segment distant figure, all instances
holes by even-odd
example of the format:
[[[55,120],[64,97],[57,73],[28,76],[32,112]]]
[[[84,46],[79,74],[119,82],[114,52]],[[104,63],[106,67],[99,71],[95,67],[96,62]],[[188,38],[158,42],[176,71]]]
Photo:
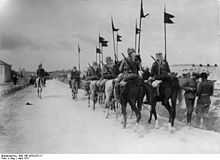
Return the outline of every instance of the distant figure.
[[[71,78],[70,76],[71,80],[71,81],[75,81],[76,82],[75,85],[77,92],[79,87],[80,81],[80,71],[78,71],[76,66],[74,66],[71,72]],[[71,87],[73,87],[72,85]]]
[[[18,80],[17,74],[15,72],[12,76],[12,80],[14,85],[16,85]]]
[[[44,84],[45,72],[44,68],[43,67],[41,63],[38,67],[37,72],[37,77],[40,78],[41,83]]]
[[[207,118],[209,109],[211,102],[210,96],[212,96],[214,91],[214,87],[213,82],[211,82],[207,80],[208,76],[207,73],[203,72],[202,74],[201,72],[201,82],[198,84],[197,93],[198,98],[197,103],[196,109],[197,117],[199,118],[200,122],[200,128],[203,128],[204,126],[204,118]]]
[[[32,74],[30,78],[29,83],[31,85],[35,84],[35,79],[36,79],[34,75]]]
[[[197,86],[196,78],[197,78],[195,74],[192,74],[190,78],[190,73],[189,73],[185,75],[185,79],[186,78],[184,83],[182,87],[185,91],[184,95],[185,99],[186,106],[187,112],[187,125],[190,126],[191,126],[191,122],[193,110],[196,96],[196,92]]]

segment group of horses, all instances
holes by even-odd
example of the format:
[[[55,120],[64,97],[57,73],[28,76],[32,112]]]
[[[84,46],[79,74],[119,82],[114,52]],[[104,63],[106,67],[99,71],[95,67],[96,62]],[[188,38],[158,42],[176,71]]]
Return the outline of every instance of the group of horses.
[[[174,124],[176,113],[176,108],[177,100],[179,96],[181,89],[178,78],[174,75],[172,75],[162,81],[159,88],[159,95],[157,94],[157,90],[154,88],[149,80],[147,80],[140,78],[129,80],[126,85],[117,87],[115,84],[116,83],[115,79],[111,79],[105,80],[105,83],[101,83],[104,85],[100,85],[100,80],[95,80],[89,81],[86,88],[88,95],[88,107],[90,107],[90,101],[92,101],[93,110],[95,110],[96,104],[97,102],[102,103],[103,101],[106,109],[105,118],[108,118],[111,109],[116,112],[116,118],[119,114],[119,109],[121,109],[121,113],[123,117],[123,128],[126,128],[127,124],[127,104],[129,104],[131,108],[132,112],[134,112],[136,116],[136,124],[138,125],[141,119],[141,114],[144,98],[146,95],[147,99],[147,104],[151,106],[149,119],[147,123],[151,123],[152,117],[154,115],[155,123],[155,127],[158,128],[158,121],[156,108],[157,102],[162,102],[162,104],[167,110],[169,114],[169,130],[172,131],[174,130]],[[117,76],[118,72],[118,68],[121,62],[119,62],[114,65],[114,70]]]

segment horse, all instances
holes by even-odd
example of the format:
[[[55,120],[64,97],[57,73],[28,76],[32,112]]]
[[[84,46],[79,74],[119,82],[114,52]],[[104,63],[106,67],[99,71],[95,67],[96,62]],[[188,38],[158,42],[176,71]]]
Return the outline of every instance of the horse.
[[[77,99],[78,89],[78,82],[74,79],[72,80],[71,81],[71,85],[72,97],[73,99]]]
[[[35,82],[37,89],[37,94],[40,99],[42,98],[42,97],[43,83],[41,78],[39,77],[36,78],[36,84]]]
[[[139,124],[141,117],[141,113],[143,101],[144,96],[145,96],[144,84],[143,79],[139,78],[138,75],[135,74],[135,75],[132,79],[131,76],[124,86],[118,85],[120,86],[116,87],[116,97],[118,98],[121,105],[121,109],[123,117],[123,128],[126,128],[127,122],[127,110],[126,112],[127,103],[129,103],[133,112],[135,113],[136,117],[136,124]],[[136,55],[135,58],[135,60],[139,66],[140,68],[141,60],[140,55]]]
[[[164,79],[160,84],[159,89],[159,95],[158,95],[156,90],[151,84],[147,83],[145,83],[145,92],[147,95],[148,93],[150,98],[149,103],[151,106],[150,112],[150,116],[148,122],[150,125],[152,118],[152,116],[153,114],[156,122],[154,127],[158,128],[158,123],[157,119],[156,106],[157,102],[162,102],[162,103],[168,111],[169,113],[169,117],[168,126],[170,131],[173,131],[174,129],[174,123],[176,115],[176,105],[179,92],[180,94],[180,89],[179,82],[178,78],[174,76],[169,76],[169,77]],[[169,100],[170,102],[171,100],[171,106],[170,104]]]
[[[97,90],[97,86],[96,82],[97,84],[97,80],[93,80],[90,82],[89,89],[89,94],[88,98],[89,102],[89,107],[90,105],[90,99],[92,99],[93,105],[93,111],[95,111],[95,106],[97,102],[98,98]]]
[[[115,92],[115,83],[114,79],[110,79],[112,80],[107,80],[105,84],[105,96],[106,94],[105,101],[105,105],[106,111],[105,118],[108,119],[110,113],[110,109],[113,109],[116,113],[116,109],[118,109],[118,105],[116,104],[117,102]],[[117,113],[116,115],[116,120],[117,118]]]

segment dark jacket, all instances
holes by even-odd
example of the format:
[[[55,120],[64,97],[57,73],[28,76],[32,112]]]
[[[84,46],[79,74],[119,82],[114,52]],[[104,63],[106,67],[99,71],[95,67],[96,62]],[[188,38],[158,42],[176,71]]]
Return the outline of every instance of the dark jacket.
[[[139,66],[138,68],[138,63],[134,61],[130,58],[125,59],[127,60],[124,59],[121,64],[119,69],[121,73],[122,72],[125,72],[138,74]]]
[[[43,78],[45,75],[45,70],[42,68],[38,68],[37,71],[37,76],[41,78]]]
[[[209,80],[205,80],[201,82],[198,85],[197,91],[198,101],[197,103],[200,104],[209,104],[207,105],[211,104],[210,96],[212,96],[214,91],[214,87],[213,82],[207,81]]]
[[[184,83],[182,88],[185,90],[185,95],[184,93],[185,98],[190,99],[194,99],[196,96],[197,83],[196,80],[195,80],[191,78],[187,78],[185,82],[186,83]]]
[[[71,71],[71,80],[75,79],[78,80],[80,79],[80,72],[78,71]]]
[[[157,79],[157,78],[168,75],[169,72],[170,74],[170,69],[169,65],[167,61],[163,61],[160,65],[158,61],[157,61],[152,64],[151,73],[152,76]]]

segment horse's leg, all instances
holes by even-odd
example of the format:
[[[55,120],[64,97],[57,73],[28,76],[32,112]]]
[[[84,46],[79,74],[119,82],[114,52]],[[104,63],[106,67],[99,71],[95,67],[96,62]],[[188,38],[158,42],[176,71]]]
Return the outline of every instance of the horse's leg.
[[[140,112],[137,108],[136,105],[136,101],[134,99],[130,99],[129,102],[129,103],[131,107],[132,111],[134,111],[136,115],[136,123],[138,124],[141,118],[141,116]]]
[[[90,107],[90,98],[91,94],[90,96],[90,91],[88,91],[88,107]]]
[[[159,128],[159,124],[156,111],[156,106],[156,104],[157,106],[156,101],[154,105],[155,107],[153,107],[152,108],[152,114],[154,115],[155,121],[155,126],[154,126],[157,130]]]
[[[174,116],[172,115],[174,115],[174,111],[173,107],[171,107],[169,103],[169,99],[165,99],[163,102],[163,104],[168,111],[169,112],[169,116],[168,127],[169,131],[170,131],[174,130],[172,128],[173,126],[172,125],[174,121],[173,120]]]
[[[176,93],[176,95],[175,93],[173,97],[172,95],[171,101],[172,107],[171,106],[172,112],[172,120],[171,125],[174,130],[174,123],[176,116],[176,109],[177,97],[178,93]],[[192,111],[191,112],[193,111],[193,105],[192,107]],[[191,115],[192,117],[192,112]]]
[[[109,115],[110,106],[109,105],[109,98],[108,96],[105,100],[105,105],[106,113],[105,118],[108,119]]]
[[[157,119],[157,115],[155,114],[156,112],[156,103],[157,105],[156,101],[155,101],[151,103],[150,116],[148,120],[149,125],[150,124],[152,119],[152,115],[154,115],[156,121]],[[155,115],[156,115],[156,116],[155,117]]]
[[[95,111],[95,106],[97,102],[98,98],[98,95],[96,95],[97,93],[96,94],[94,90],[92,97],[93,99],[93,111]]]
[[[127,122],[127,111],[126,113],[127,102],[125,101],[121,103],[122,110],[123,118],[123,128],[126,128]]]

